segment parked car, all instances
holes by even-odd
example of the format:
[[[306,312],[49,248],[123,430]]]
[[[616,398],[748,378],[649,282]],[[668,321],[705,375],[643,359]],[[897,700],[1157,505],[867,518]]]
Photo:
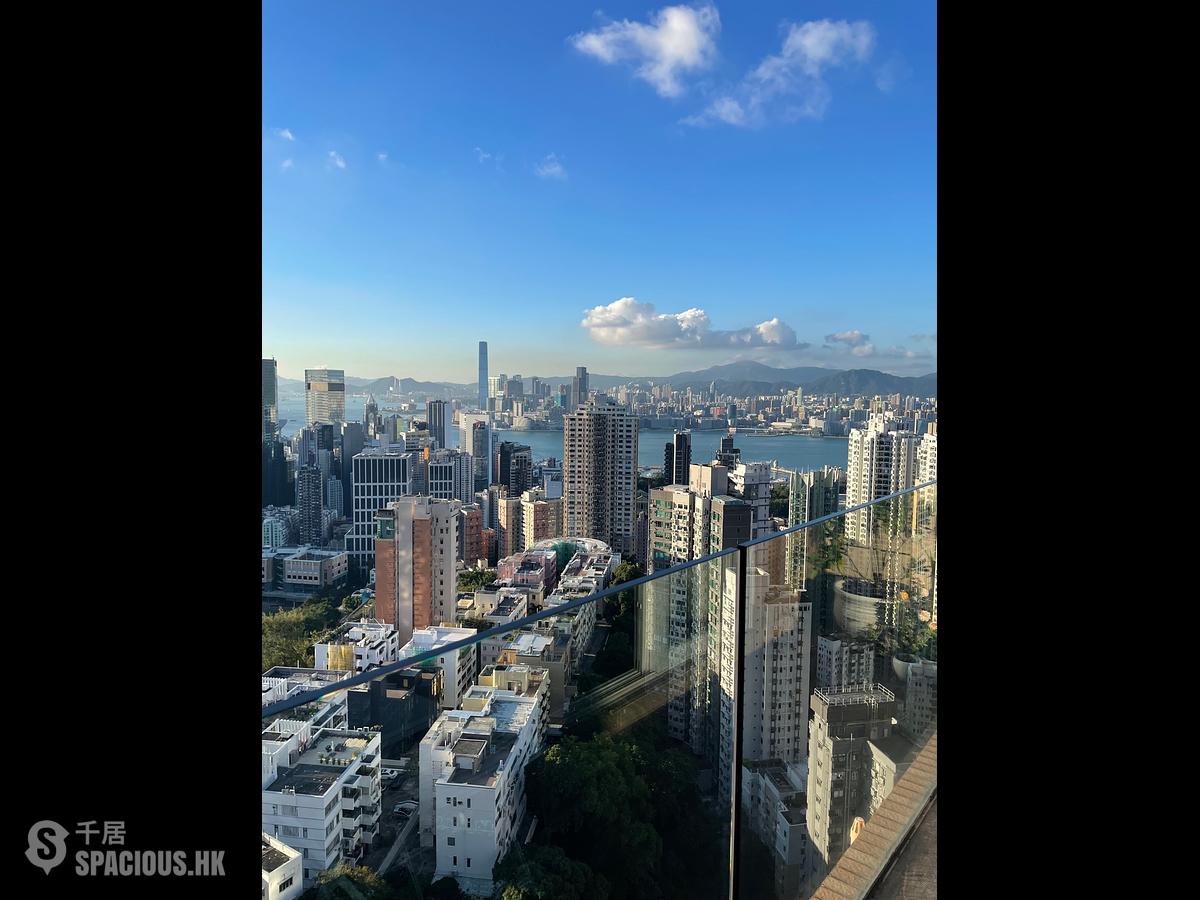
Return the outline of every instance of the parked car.
[[[396,817],[406,818],[416,811],[419,805],[413,801],[404,801],[394,806],[392,812]]]

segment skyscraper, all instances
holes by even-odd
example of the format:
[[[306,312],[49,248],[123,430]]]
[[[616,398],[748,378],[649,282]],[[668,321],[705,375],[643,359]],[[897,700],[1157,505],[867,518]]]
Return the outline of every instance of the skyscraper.
[[[413,631],[446,622],[454,623],[456,596],[456,560],[458,553],[458,513],[461,505],[458,501],[433,499],[428,497],[402,497],[379,509],[375,519],[374,553],[376,572],[376,619],[394,625],[402,646],[411,639]]]
[[[632,556],[636,549],[635,504],[637,486],[638,418],[611,402],[587,402],[564,418],[564,495],[566,510],[565,535],[569,537],[588,537],[601,540],[623,555]]]
[[[919,439],[913,432],[885,431],[870,426],[866,429],[853,429],[849,434],[846,488],[846,508],[867,503],[913,486],[917,463]],[[880,513],[879,509],[872,507],[845,515],[845,532],[848,539],[864,546],[870,545],[874,522]],[[928,461],[924,466],[928,472]]]
[[[324,369],[305,369],[306,427],[319,423],[339,423],[345,420],[345,377],[344,370]]]
[[[430,452],[427,462],[426,492],[435,499],[457,499],[464,503],[474,503],[474,473],[473,460],[470,453],[459,449],[449,450],[439,449]]]
[[[401,497],[412,493],[412,482],[415,465],[415,454],[405,453],[402,447],[383,446],[366,448],[352,458],[353,528],[346,541],[351,563],[361,578],[374,566],[375,526],[375,513]]]
[[[509,497],[517,497],[531,486],[532,452],[530,446],[507,441],[497,443],[493,455],[492,482],[507,486]]]
[[[474,462],[474,487],[476,491],[483,490],[491,483],[491,466],[492,462],[491,445],[491,430],[487,413],[469,414],[460,413],[460,448],[470,453]]]
[[[664,457],[664,485],[685,484],[690,476],[691,456],[691,435],[689,431],[674,432],[672,442],[665,444]]]
[[[586,367],[577,367],[576,371],[576,375],[572,377],[571,394],[571,403],[570,407],[572,412],[582,404],[587,402],[589,397],[588,376]]]
[[[277,366],[276,359],[262,359],[262,405],[263,409],[262,441],[271,441],[274,437],[275,427],[278,421],[277,390]]]
[[[442,449],[447,449],[446,436],[446,400],[427,400],[427,418],[428,428],[432,436],[437,442],[437,448]]]
[[[364,424],[357,422],[344,422],[341,426],[341,435],[340,475],[342,482],[342,488],[343,508],[339,514],[347,518],[353,518],[353,501],[352,480],[353,458],[364,448]]]
[[[323,480],[319,469],[314,466],[303,466],[297,473],[297,505],[300,518],[299,537],[302,544],[323,545],[322,524],[323,494]]]
[[[478,345],[478,386],[479,408],[482,412],[487,410],[488,364],[488,346],[486,341],[480,341]]]

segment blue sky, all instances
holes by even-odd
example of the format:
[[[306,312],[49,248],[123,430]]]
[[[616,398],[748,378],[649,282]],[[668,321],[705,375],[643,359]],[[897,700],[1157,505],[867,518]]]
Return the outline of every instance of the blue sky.
[[[747,358],[778,366],[821,365],[921,375],[936,368],[936,6],[882,2],[788,2],[691,4],[531,2],[438,4],[267,0],[263,4],[262,157],[262,353],[278,358],[280,375],[300,378],[305,367],[332,365],[353,374],[473,382],[477,340],[489,340],[492,372],[562,375],[581,365],[600,373],[659,375]]]

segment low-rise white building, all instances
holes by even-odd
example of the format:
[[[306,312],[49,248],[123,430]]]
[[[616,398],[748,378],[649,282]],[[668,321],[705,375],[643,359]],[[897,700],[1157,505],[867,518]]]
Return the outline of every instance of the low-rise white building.
[[[261,900],[294,900],[303,890],[302,884],[303,874],[300,853],[282,842],[263,832],[262,836],[262,860],[261,864],[262,882]]]
[[[314,662],[318,669],[348,670],[359,673],[374,665],[383,665],[397,661],[400,657],[398,633],[393,625],[373,619],[365,619],[344,625],[340,633],[327,642],[314,644]]]
[[[444,712],[420,744],[420,838],[423,847],[435,846],[437,863],[434,878],[454,877],[466,892],[490,896],[493,889],[492,870],[514,843],[526,809],[525,766],[542,749],[548,713],[549,672],[545,669],[521,665],[500,665],[487,667],[480,675],[480,684],[471,688],[463,698],[461,709]]]
[[[417,664],[416,668],[437,667],[443,672],[442,705],[444,709],[456,709],[460,704],[460,700],[474,683],[478,668],[476,649],[474,645],[455,650],[449,650],[426,662]],[[406,659],[418,654],[440,649],[446,645],[476,635],[476,629],[446,626],[433,626],[414,631],[411,640],[399,650],[399,659]]]
[[[305,720],[280,718],[272,722],[261,734],[261,780],[262,830],[301,853],[304,889],[311,886],[319,874],[343,861],[352,863],[360,859],[377,834],[380,811],[380,734],[376,731],[315,727]]]

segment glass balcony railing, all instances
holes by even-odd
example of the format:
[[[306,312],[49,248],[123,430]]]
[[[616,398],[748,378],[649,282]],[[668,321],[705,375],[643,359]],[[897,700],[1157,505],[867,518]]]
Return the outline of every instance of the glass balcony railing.
[[[691,898],[756,898],[865,897],[894,875],[890,864],[934,846],[913,836],[936,818],[937,636],[937,487],[933,482],[861,506],[823,515],[700,559],[683,562],[392,664],[344,677],[262,707],[273,732],[297,728],[290,718],[351,688],[456,652],[479,652],[521,629],[551,636],[570,615],[572,648],[542,662],[565,684],[549,688],[531,740],[496,736],[501,725],[421,738],[420,766],[442,751],[454,764],[439,784],[466,786],[449,809],[433,808],[422,770],[420,834],[438,855],[439,871],[451,864],[483,892],[504,882],[529,887],[529,895]],[[462,839],[446,848],[438,832],[446,816],[457,828],[482,822],[499,860],[493,871],[477,871]],[[484,669],[491,687],[538,699],[541,688],[520,678],[509,660]],[[494,791],[486,811],[458,805],[480,785]],[[837,505],[810,483],[805,510]],[[461,708],[487,702],[481,687],[466,694]],[[936,861],[912,869],[936,885]]]

